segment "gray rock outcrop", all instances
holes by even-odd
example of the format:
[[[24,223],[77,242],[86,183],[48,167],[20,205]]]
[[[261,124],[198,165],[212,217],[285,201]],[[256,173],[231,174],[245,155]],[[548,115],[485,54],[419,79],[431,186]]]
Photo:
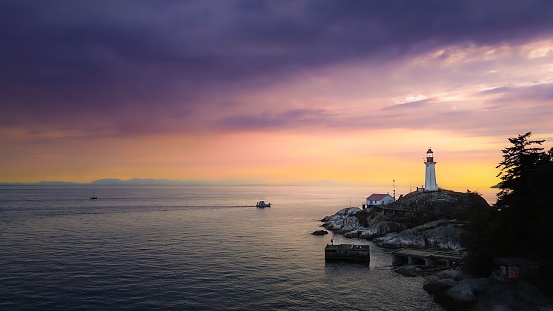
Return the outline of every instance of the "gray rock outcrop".
[[[360,238],[372,240],[379,246],[398,248],[403,247],[426,248],[433,248],[460,252],[463,248],[463,240],[465,233],[463,225],[470,217],[472,209],[489,209],[490,207],[482,197],[475,193],[462,193],[444,190],[434,192],[413,192],[386,206],[374,206],[363,210],[356,207],[344,208],[334,215],[325,217],[322,221],[325,228],[349,238]]]
[[[441,219],[441,220],[432,221],[422,225],[396,233],[392,233],[374,240],[377,245],[396,248],[403,247],[428,248],[446,249],[456,251],[461,251],[463,247],[461,245],[461,240],[463,232],[462,225],[452,223],[448,220]]]

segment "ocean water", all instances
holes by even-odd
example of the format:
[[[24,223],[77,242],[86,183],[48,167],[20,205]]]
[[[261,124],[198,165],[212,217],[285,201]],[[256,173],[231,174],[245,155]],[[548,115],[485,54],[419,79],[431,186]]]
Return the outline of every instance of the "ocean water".
[[[309,233],[320,228],[320,219],[352,204],[359,206],[372,189],[351,187],[293,187],[283,186],[235,187],[95,187],[95,193],[99,200],[90,200],[91,187],[11,186],[0,188],[0,310],[286,310],[442,310],[422,288],[424,280],[420,277],[409,278],[393,273],[391,265],[391,255],[385,250],[372,246],[370,264],[324,263],[324,247],[332,238],[339,243],[371,243],[361,240],[350,240],[337,235],[315,236]],[[257,209],[253,206],[258,199],[273,203],[270,208]]]

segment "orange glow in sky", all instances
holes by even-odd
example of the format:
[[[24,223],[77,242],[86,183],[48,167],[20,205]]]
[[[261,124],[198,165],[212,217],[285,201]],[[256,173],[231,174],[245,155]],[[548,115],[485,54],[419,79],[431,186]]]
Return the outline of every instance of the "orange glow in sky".
[[[28,59],[14,60],[0,103],[3,112],[0,118],[0,182],[36,182],[44,180],[87,182],[103,178],[152,178],[289,184],[327,181],[350,185],[390,185],[392,181],[404,188],[421,186],[424,182],[423,157],[430,146],[435,152],[438,185],[445,188],[462,187],[469,189],[486,188],[499,182],[496,169],[509,138],[531,131],[534,139],[546,139],[545,148],[550,149],[553,138],[553,43],[547,35],[519,34],[516,38],[504,33],[495,34],[492,29],[487,37],[479,37],[479,30],[457,38],[444,31],[443,37],[424,28],[430,34],[417,40],[405,37],[395,45],[379,39],[385,36],[396,37],[393,28],[366,33],[368,42],[373,37],[374,45],[362,45],[358,38],[340,42],[342,49],[335,49],[338,43],[322,41],[303,45],[288,30],[283,37],[257,34],[263,27],[229,27],[241,17],[238,8],[207,8],[192,2],[189,8],[212,13],[220,19],[221,25],[197,26],[169,25],[181,29],[168,36],[155,24],[189,18],[176,11],[173,19],[151,21],[148,16],[120,20],[131,29],[148,29],[164,38],[147,35],[121,43],[97,42],[84,36],[75,42],[46,42],[42,52],[51,56],[50,63],[28,50]],[[303,11],[284,5],[279,14],[298,19]],[[47,36],[49,26],[41,23],[34,31]],[[79,51],[64,58],[56,53],[65,49]],[[25,45],[14,43],[11,50],[25,52]],[[264,18],[244,21],[258,26]],[[225,31],[234,32],[237,41],[231,41]],[[398,20],[402,33],[411,31]],[[329,35],[342,28],[328,26]]]

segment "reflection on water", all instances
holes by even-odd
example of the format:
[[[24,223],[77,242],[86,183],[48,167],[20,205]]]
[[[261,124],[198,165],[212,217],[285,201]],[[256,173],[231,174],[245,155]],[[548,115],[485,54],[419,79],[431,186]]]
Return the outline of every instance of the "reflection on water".
[[[422,278],[407,278],[391,272],[391,256],[384,250],[372,247],[370,264],[324,263],[324,247],[332,238],[338,243],[353,243],[339,235],[314,236],[309,233],[319,228],[321,218],[349,205],[352,200],[361,202],[369,190],[365,188],[269,187],[100,187],[95,190],[98,200],[89,200],[90,189],[83,187],[0,187],[0,280],[0,308],[4,310],[114,309],[211,310],[309,310],[329,308],[355,310],[442,310],[422,288]],[[273,203],[270,208],[258,209],[251,207],[260,199]]]

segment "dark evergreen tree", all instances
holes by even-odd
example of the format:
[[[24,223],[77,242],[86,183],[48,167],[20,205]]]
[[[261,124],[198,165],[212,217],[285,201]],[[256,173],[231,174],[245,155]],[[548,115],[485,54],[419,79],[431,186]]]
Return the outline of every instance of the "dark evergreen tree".
[[[500,169],[498,176],[502,179],[501,189],[498,195],[498,202],[494,205],[498,210],[494,231],[497,251],[505,256],[521,256],[529,253],[529,249],[534,243],[535,228],[530,225],[536,220],[537,210],[534,193],[534,186],[531,179],[533,174],[550,161],[550,157],[541,146],[544,140],[530,140],[531,132],[514,138],[508,138],[512,146],[502,150],[503,154],[503,159],[496,168]]]
[[[541,271],[541,284],[549,292],[553,291],[553,234],[551,230],[553,223],[553,148],[546,153],[541,146],[544,140],[530,140],[531,131],[515,138],[509,138],[511,146],[503,149],[503,159],[497,167],[501,170],[498,175],[502,181],[494,211],[488,215],[479,215],[479,223],[471,219],[471,227],[476,238],[474,243],[470,246],[469,268],[476,272],[484,272],[492,267],[492,258],[497,257],[522,257],[539,262]],[[482,219],[488,220],[488,227],[481,226]]]
[[[551,159],[551,155],[544,152],[544,148],[535,146],[541,144],[546,140],[529,140],[531,132],[524,134],[514,138],[509,138],[509,141],[513,146],[503,149],[503,159],[496,168],[500,169],[498,176],[502,179],[501,189],[498,195],[497,208],[503,209],[511,207],[516,208],[521,206],[524,201],[528,199],[528,178],[543,165],[549,163]]]

